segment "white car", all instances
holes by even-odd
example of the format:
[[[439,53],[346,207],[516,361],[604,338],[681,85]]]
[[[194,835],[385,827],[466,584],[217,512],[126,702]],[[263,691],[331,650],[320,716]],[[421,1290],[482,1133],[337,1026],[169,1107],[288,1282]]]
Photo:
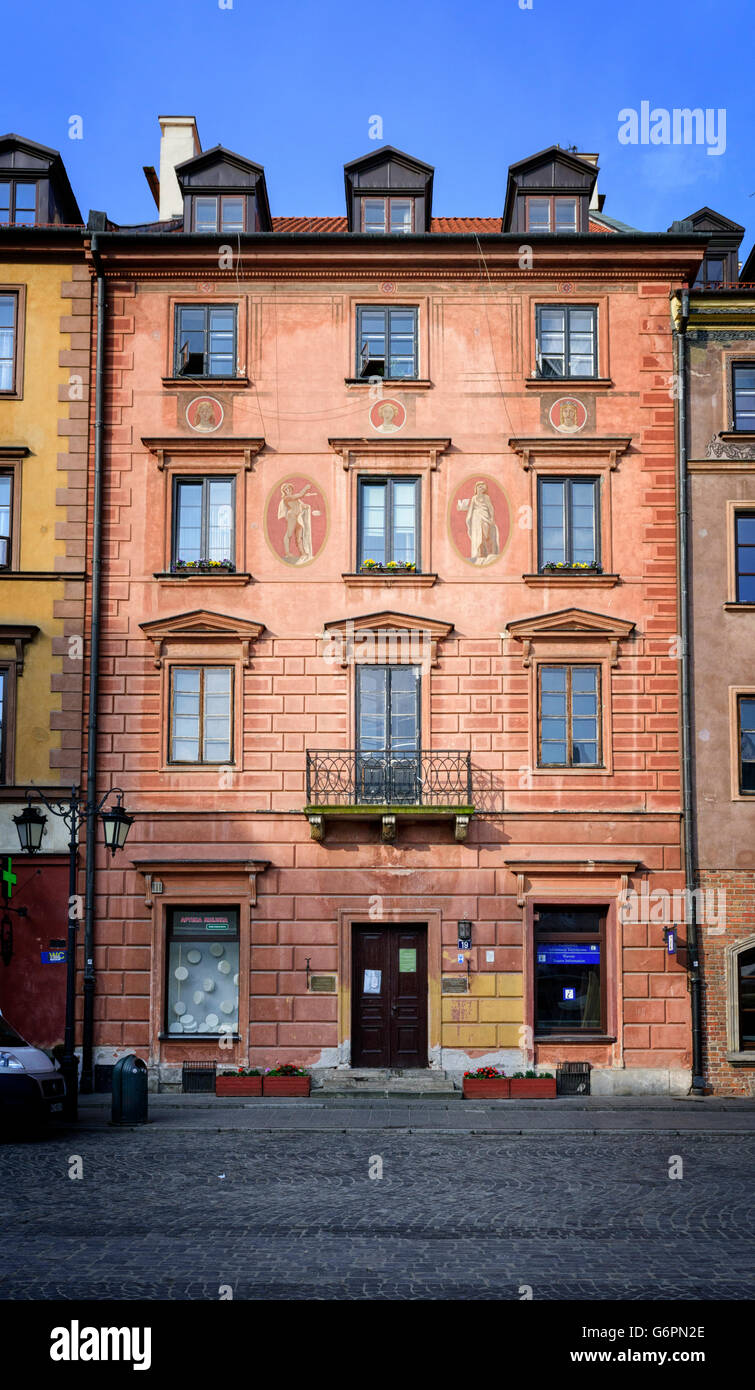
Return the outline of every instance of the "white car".
[[[51,1111],[61,1106],[65,1096],[65,1082],[57,1064],[43,1051],[28,1044],[0,1013],[0,1128],[7,1129],[14,1121],[38,1126],[47,1120]]]

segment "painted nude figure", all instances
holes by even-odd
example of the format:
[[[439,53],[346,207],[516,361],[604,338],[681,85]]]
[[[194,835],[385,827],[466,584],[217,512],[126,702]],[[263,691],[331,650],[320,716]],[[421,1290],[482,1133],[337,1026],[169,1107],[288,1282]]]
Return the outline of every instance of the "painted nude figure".
[[[285,532],[283,537],[284,557],[289,563],[300,564],[308,563],[313,559],[311,521],[312,513],[311,505],[304,502],[304,497],[314,497],[318,495],[306,485],[296,493],[291,483],[283,483],[281,487],[281,497],[277,514],[279,520],[286,520]],[[298,552],[298,556],[292,554],[292,540]]]

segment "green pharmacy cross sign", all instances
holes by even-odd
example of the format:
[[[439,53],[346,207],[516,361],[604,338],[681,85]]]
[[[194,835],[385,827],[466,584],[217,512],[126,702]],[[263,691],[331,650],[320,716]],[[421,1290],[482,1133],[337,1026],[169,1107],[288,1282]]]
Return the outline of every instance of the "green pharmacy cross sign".
[[[7,866],[4,868],[0,877],[3,883],[3,892],[6,900],[10,901],[13,891],[13,887],[17,882],[17,876],[13,873],[12,864],[12,860],[9,855],[7,858]]]

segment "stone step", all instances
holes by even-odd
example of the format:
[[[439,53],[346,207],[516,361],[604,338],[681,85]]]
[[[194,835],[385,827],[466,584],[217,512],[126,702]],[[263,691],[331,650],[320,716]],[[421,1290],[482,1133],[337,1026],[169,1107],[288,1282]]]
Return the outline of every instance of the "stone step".
[[[453,1081],[442,1071],[426,1069],[341,1069],[333,1068],[314,1073],[313,1078],[314,1083],[313,1090],[317,1089],[329,1095],[353,1095],[357,1094],[388,1095],[408,1094],[419,1095],[453,1094],[455,1089]]]

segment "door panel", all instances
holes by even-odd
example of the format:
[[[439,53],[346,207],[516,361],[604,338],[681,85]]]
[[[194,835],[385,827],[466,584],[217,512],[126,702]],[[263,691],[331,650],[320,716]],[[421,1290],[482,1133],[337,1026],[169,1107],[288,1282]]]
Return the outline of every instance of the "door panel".
[[[427,959],[425,927],[378,927],[354,926],[352,943],[352,1065],[364,1067],[427,1067]]]

